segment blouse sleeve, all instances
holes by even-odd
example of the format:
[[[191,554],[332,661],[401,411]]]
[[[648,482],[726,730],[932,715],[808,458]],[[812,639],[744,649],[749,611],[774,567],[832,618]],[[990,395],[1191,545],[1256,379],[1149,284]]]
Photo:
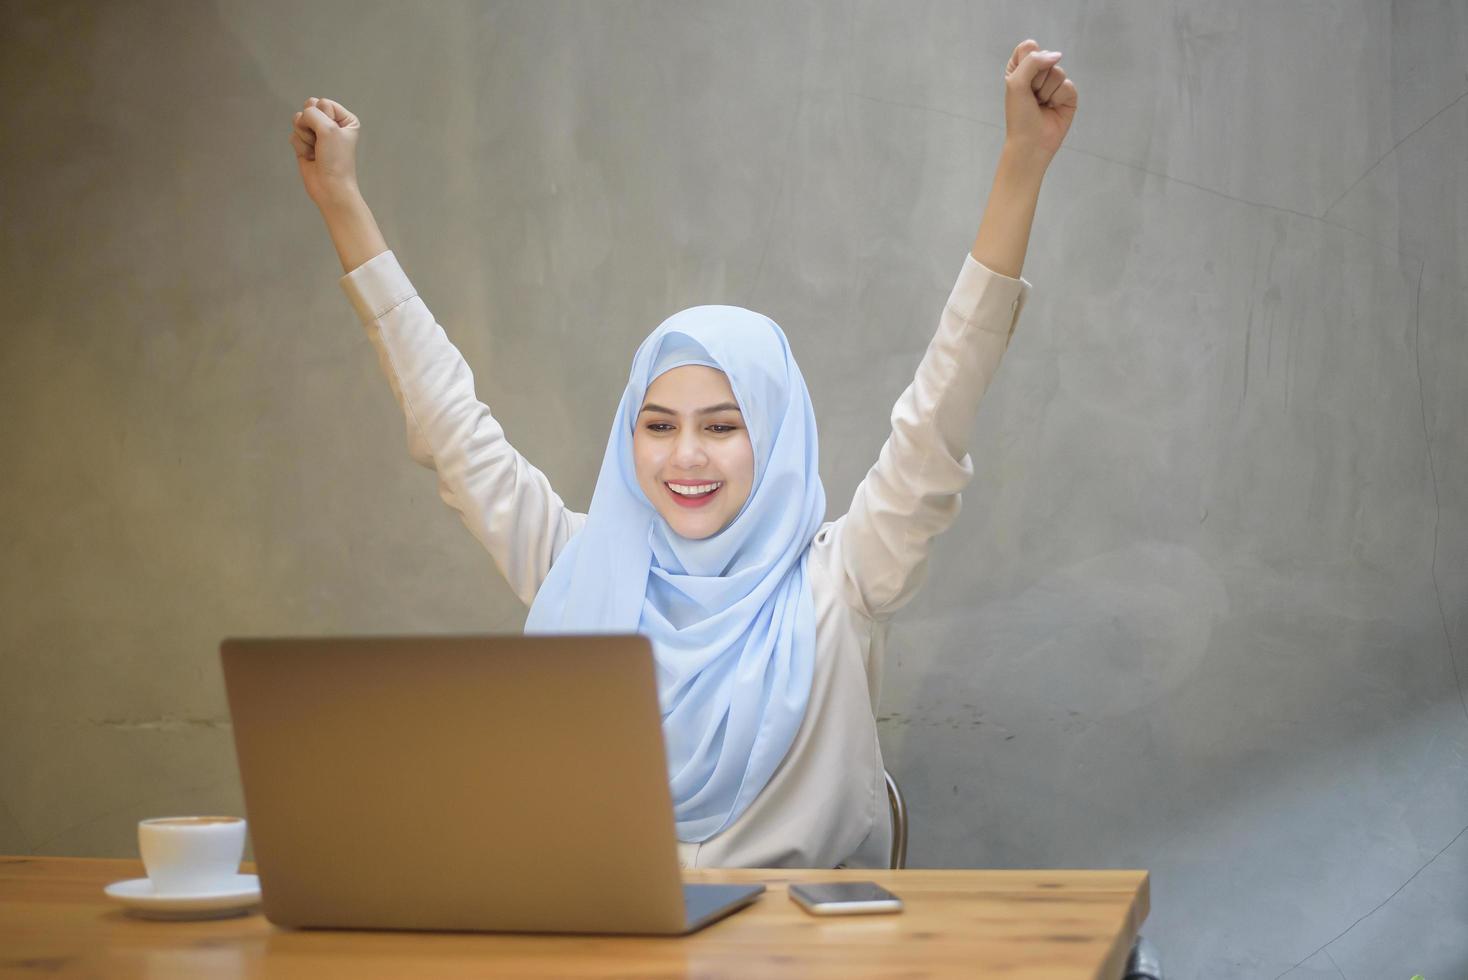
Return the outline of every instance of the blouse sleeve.
[[[386,250],[339,279],[377,351],[380,366],[406,419],[408,453],[417,463],[436,472],[440,495],[491,555],[515,594],[529,606],[563,545],[584,525],[586,515],[569,510],[544,476],[510,445],[488,407],[477,399],[469,366],[414,289],[392,252]]]
[[[960,490],[971,481],[975,469],[966,447],[982,396],[994,374],[1016,326],[1032,284],[993,272],[968,254],[942,313],[938,328],[918,366],[914,380],[898,399],[891,415],[892,430],[876,462],[857,487],[847,513],[822,530],[821,544],[831,549],[830,563],[849,603],[873,619],[889,616],[912,599],[924,581],[932,539],[952,525],[961,509]]]

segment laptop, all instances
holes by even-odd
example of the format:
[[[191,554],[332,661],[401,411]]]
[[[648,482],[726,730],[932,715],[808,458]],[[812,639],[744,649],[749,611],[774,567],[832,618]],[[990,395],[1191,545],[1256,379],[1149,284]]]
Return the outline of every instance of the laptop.
[[[291,927],[682,935],[695,931],[755,901],[764,885],[684,884],[681,880],[651,644],[643,635],[516,635],[318,638],[230,638],[221,643],[221,657],[264,914],[274,924]]]

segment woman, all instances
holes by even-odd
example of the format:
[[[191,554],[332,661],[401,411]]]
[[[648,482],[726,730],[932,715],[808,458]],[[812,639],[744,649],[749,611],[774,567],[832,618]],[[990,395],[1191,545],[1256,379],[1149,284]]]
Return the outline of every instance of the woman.
[[[1053,53],[1028,39],[1016,48],[1005,69],[1006,139],[982,224],[913,383],[893,408],[893,432],[842,518],[825,524],[814,413],[783,331],[768,317],[734,306],[697,306],[669,317],[638,347],[587,514],[569,511],[541,474],[513,449],[473,388],[472,374],[390,253],[357,186],[354,161],[359,121],[339,103],[313,98],[296,115],[291,139],[308,195],[321,210],[346,273],[340,281],[368,332],[406,421],[411,455],[438,474],[441,494],[491,554],[512,588],[531,607],[526,632],[639,632],[651,637],[655,655],[682,866],[885,867],[891,835],[875,719],[888,622],[921,585],[932,538],[952,524],[974,467],[963,448],[980,400],[1013,331],[1030,285],[1019,277],[1043,175],[1068,130],[1078,99]]]

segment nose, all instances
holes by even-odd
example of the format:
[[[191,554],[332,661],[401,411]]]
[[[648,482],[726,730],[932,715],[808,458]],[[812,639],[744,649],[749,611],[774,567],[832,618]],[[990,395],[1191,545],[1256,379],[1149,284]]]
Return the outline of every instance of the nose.
[[[676,467],[683,469],[695,469],[706,465],[708,457],[702,442],[701,431],[695,427],[685,427],[679,431],[676,438],[673,455],[673,462]]]

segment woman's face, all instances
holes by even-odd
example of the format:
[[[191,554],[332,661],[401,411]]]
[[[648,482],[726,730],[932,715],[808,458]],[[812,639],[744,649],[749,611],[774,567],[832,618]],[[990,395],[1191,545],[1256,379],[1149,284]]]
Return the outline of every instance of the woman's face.
[[[724,529],[738,514],[753,487],[754,455],[749,435],[725,373],[705,365],[686,365],[664,372],[648,387],[634,428],[633,451],[639,486],[677,535],[692,539],[707,538]],[[709,484],[718,484],[711,493],[689,496],[670,488],[670,484],[681,489],[706,489]]]

